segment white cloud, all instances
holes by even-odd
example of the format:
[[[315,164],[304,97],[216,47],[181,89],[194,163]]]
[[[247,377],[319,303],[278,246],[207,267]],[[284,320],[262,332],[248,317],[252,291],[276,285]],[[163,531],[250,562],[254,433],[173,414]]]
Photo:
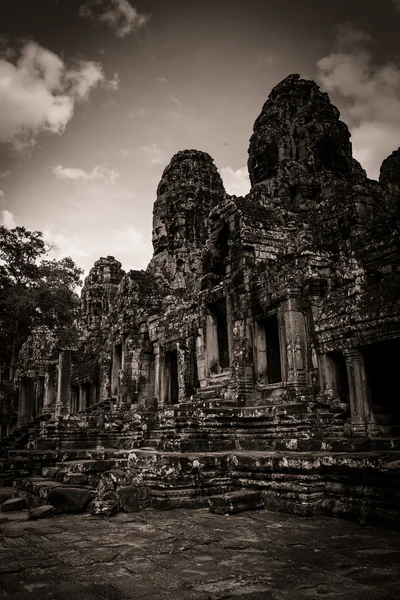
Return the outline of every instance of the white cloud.
[[[161,77],[156,78],[156,81],[162,83],[167,83],[168,81],[165,77],[161,76]]]
[[[0,190],[0,197],[1,201],[3,199],[5,195],[3,190]]]
[[[0,179],[6,178],[7,177],[11,175],[11,171],[9,170],[7,170],[1,173],[0,174]]]
[[[153,144],[147,145],[142,146],[142,150],[143,150],[149,162],[156,165],[161,165],[167,163],[168,159],[166,152],[158,147],[157,144]]]
[[[239,196],[244,196],[249,193],[250,189],[250,184],[247,167],[242,167],[236,170],[232,169],[232,167],[228,166],[221,169],[221,176],[226,190],[228,194]]]
[[[2,210],[1,213],[1,224],[7,228],[10,229],[16,227],[16,221],[15,217],[10,211],[6,210]]]
[[[85,258],[90,255],[80,247],[80,241],[78,237],[70,232],[65,230],[59,233],[54,233],[49,229],[44,229],[43,234],[45,241],[49,243],[53,248],[51,255],[70,256],[75,261],[79,262],[79,258]]]
[[[64,167],[60,164],[55,167],[52,167],[53,173],[60,179],[65,179],[73,181],[89,181],[98,180],[104,183],[112,183],[120,176],[118,172],[112,169],[108,169],[101,165],[97,165],[90,171],[85,171],[84,169],[71,167]]]
[[[151,112],[147,109],[143,108],[139,108],[139,109],[132,111],[129,112],[129,117],[132,118],[136,116],[136,115],[143,116],[148,116],[150,113]]]
[[[17,151],[34,145],[38,136],[44,132],[62,134],[73,115],[76,100],[87,100],[91,91],[100,85],[109,86],[102,70],[101,64],[89,61],[79,61],[69,67],[59,56],[35,43],[30,41],[17,53],[12,53],[12,58],[0,57],[0,143],[10,143]]]
[[[142,27],[146,24],[151,15],[140,14],[127,0],[90,0],[80,7],[80,16],[87,17],[99,23],[104,24],[113,30],[116,36],[122,38]]]
[[[257,62],[259,65],[266,66],[270,68],[272,68],[275,64],[275,57],[270,55],[269,55],[262,54],[257,57]]]
[[[116,91],[120,89],[120,78],[118,72],[115,72],[112,78],[106,82],[105,81],[104,87],[109,90]]]
[[[378,65],[375,61],[367,45],[371,42],[371,36],[365,32],[353,30],[348,24],[339,28],[334,52],[318,61],[317,65],[319,82],[328,93],[335,95],[344,119],[351,129],[354,155],[361,163],[371,178],[379,177],[379,169],[382,162],[400,144],[400,66],[393,61]]]
[[[97,87],[102,81],[106,87],[109,82],[106,82],[102,69],[101,63],[96,63],[92,61],[81,61],[76,68],[69,69],[65,75],[65,79],[70,92],[73,96],[79,99],[87,100],[91,89]]]

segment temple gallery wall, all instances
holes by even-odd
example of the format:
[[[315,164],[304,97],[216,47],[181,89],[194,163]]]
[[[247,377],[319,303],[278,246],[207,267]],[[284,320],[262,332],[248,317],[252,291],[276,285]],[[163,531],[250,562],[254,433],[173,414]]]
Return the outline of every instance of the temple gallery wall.
[[[146,270],[124,272],[114,256],[99,258],[84,282],[79,316],[68,348],[46,327],[35,330],[20,352],[16,384],[19,390],[18,415],[1,425],[5,477],[15,482],[16,493],[25,497],[29,505],[52,504],[58,512],[86,509],[100,515],[146,507],[206,506],[223,511],[259,507],[305,515],[325,514],[398,527],[400,520],[400,404],[397,367],[400,355],[400,218],[400,150],[395,151],[382,164],[379,182],[368,179],[360,164],[353,158],[349,132],[329,98],[315,83],[291,74],[272,90],[257,119],[250,139],[248,165],[251,189],[246,197],[228,196],[211,156],[196,150],[178,151],[162,174],[153,211],[153,256]]]

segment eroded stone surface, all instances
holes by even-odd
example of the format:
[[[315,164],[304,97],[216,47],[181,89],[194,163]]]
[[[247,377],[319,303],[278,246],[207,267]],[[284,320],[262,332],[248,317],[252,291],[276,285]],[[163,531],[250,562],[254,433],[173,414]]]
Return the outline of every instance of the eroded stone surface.
[[[140,598],[174,600],[240,600],[260,599],[283,600],[319,598],[323,596],[345,600],[360,600],[367,597],[371,600],[397,600],[400,593],[400,574],[398,569],[400,550],[398,536],[395,532],[367,527],[335,519],[305,519],[263,511],[243,513],[234,517],[214,515],[205,510],[176,510],[166,513],[150,510],[130,515],[121,513],[110,519],[95,519],[82,515],[67,515],[37,521],[15,520],[3,525],[0,533],[1,573],[1,596],[4,600],[43,599],[66,600],[72,598],[92,600],[116,599],[120,600]]]

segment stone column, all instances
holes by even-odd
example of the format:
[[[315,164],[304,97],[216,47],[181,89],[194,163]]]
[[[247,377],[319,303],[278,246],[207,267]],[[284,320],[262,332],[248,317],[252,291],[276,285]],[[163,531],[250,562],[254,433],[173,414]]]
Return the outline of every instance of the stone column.
[[[48,367],[45,377],[44,403],[43,412],[46,413],[54,413],[56,401],[57,393],[57,381],[58,377],[57,370],[57,365],[51,363]]]
[[[82,385],[83,384],[79,384],[78,401],[78,411],[81,411],[85,409],[85,400],[84,389]]]
[[[100,354],[99,361],[99,401],[103,402],[107,400],[111,397],[111,359],[108,353],[105,352]]]
[[[287,382],[288,386],[295,387],[305,386],[307,383],[307,338],[304,315],[299,307],[300,293],[296,290],[288,290],[288,293],[282,304],[282,314],[284,326],[285,338],[287,374]],[[286,365],[282,365],[283,372]]]
[[[206,364],[205,357],[204,336],[203,329],[202,327],[198,329],[198,334],[195,339],[196,358],[197,364],[197,368],[198,376],[200,387],[206,387],[207,381]]]
[[[56,416],[66,416],[70,414],[71,392],[70,380],[71,374],[71,350],[62,350],[59,355],[58,376],[57,398],[56,403]]]
[[[155,364],[154,385],[154,396],[156,399],[159,407],[163,407],[163,399],[161,393],[161,366],[160,351],[160,347],[157,342],[154,346],[154,360]]]
[[[211,314],[207,312],[205,322],[205,347],[206,369],[206,376],[212,374],[216,374],[220,371],[219,364],[218,339],[217,332],[217,326],[215,317]]]
[[[374,417],[372,409],[371,396],[365,370],[364,356],[360,349],[356,348],[350,348],[343,351],[346,363],[349,385],[350,406],[351,418],[351,428],[354,435],[365,435],[370,429],[373,430]]]

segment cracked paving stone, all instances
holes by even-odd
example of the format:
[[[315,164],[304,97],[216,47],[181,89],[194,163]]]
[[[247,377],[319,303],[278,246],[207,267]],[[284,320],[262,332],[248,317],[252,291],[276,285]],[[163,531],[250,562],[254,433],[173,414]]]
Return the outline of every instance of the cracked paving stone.
[[[132,519],[116,521],[112,528],[95,520],[84,519],[79,515],[69,515],[56,523],[62,533],[50,535],[51,527],[31,530],[31,522],[11,522],[2,526],[0,563],[3,573],[0,578],[0,600],[107,600],[143,599],[148,600],[290,600],[316,600],[323,597],[335,600],[397,600],[400,596],[400,539],[392,532],[378,528],[362,527],[345,521],[335,522],[331,536],[330,521],[323,519],[282,518],[279,513],[267,513],[255,519],[243,513],[239,519],[214,516],[210,520],[206,511],[157,513],[143,511],[136,522]]]

